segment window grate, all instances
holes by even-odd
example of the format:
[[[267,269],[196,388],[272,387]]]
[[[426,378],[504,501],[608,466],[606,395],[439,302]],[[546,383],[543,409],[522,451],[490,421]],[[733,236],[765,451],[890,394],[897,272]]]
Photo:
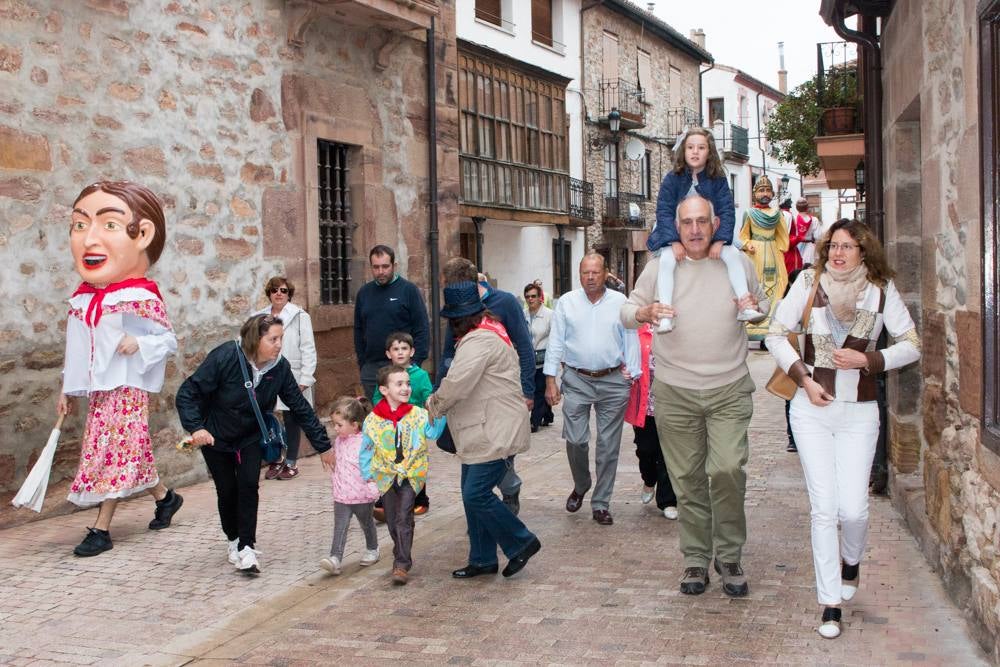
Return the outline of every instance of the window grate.
[[[353,221],[350,200],[349,169],[349,146],[320,139],[318,143],[318,181],[320,260],[320,301],[326,306],[352,303],[350,266],[353,256],[352,237],[356,226]]]

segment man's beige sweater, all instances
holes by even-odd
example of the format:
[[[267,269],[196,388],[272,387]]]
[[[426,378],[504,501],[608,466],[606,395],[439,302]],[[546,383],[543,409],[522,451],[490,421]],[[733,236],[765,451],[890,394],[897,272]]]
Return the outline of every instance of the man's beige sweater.
[[[656,364],[655,379],[668,385],[689,389],[712,389],[736,382],[749,372],[746,363],[748,341],[744,322],[738,321],[734,290],[730,285],[725,264],[720,260],[707,259],[697,260],[686,259],[678,263],[674,277],[674,330],[668,333],[654,333],[653,348]],[[656,287],[659,262],[658,256],[647,263],[627,301],[621,308],[621,321],[626,328],[638,328],[639,324],[635,318],[638,308],[658,300]],[[758,311],[768,313],[770,306],[760,286],[752,263],[741,253],[740,258],[745,268],[750,292],[759,299]]]

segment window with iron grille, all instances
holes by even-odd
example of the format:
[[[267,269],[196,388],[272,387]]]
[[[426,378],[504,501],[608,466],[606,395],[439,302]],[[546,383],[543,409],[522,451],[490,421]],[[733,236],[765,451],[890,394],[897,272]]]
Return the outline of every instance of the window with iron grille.
[[[349,180],[350,146],[319,139],[318,144],[318,185],[320,264],[320,301],[326,306],[352,303],[350,265],[354,255],[352,237],[356,226],[353,221]]]

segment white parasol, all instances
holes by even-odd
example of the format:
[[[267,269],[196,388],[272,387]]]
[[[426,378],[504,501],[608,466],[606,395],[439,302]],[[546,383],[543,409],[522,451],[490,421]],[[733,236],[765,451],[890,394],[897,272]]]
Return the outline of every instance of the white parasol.
[[[26,506],[35,511],[40,512],[44,501],[55,451],[57,445],[64,416],[60,415],[54,427],[42,452],[26,478],[20,489],[13,499],[12,504],[18,508]]]

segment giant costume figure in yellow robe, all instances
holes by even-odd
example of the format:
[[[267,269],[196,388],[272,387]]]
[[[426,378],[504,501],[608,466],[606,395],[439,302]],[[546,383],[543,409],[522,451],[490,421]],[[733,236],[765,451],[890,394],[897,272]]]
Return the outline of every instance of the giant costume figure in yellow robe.
[[[784,261],[784,253],[789,249],[789,231],[779,208],[771,206],[774,195],[773,187],[767,176],[761,176],[754,185],[753,195],[754,205],[744,216],[741,230],[739,235],[743,251],[747,254],[754,264],[758,279],[766,294],[771,306],[768,318],[760,322],[747,324],[748,335],[751,340],[763,340],[768,331],[770,318],[779,300],[783,297],[787,284],[787,274]]]

